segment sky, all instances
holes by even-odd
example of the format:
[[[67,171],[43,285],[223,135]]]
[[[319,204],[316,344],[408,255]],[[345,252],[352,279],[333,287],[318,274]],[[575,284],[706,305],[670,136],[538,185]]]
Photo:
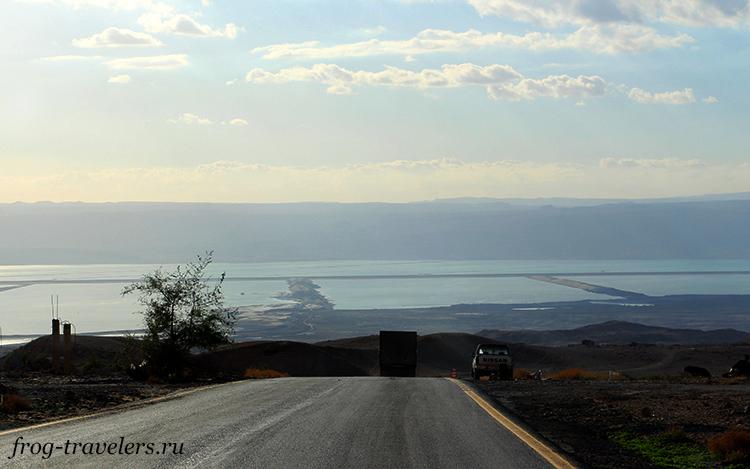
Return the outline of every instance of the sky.
[[[304,201],[401,202],[459,197],[660,197],[750,191],[750,0],[184,0],[2,0],[0,12],[0,202],[68,201],[285,202]]]

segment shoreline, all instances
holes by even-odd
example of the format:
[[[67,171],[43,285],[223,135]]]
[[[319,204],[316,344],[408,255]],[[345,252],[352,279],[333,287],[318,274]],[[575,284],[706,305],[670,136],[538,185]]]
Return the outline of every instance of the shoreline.
[[[570,329],[591,324],[614,320],[635,322],[651,326],[706,330],[730,328],[750,333],[750,318],[746,314],[750,309],[750,295],[684,295],[650,296],[639,294],[637,304],[618,298],[607,300],[584,300],[529,303],[482,303],[410,308],[387,308],[310,310],[300,307],[253,309],[252,315],[245,315],[236,325],[235,340],[290,340],[311,342],[374,334],[381,329],[398,328],[406,330],[416,330],[423,334],[438,332],[456,332],[473,333],[487,329],[526,330]],[[10,335],[3,338],[3,348],[20,342],[25,343],[47,333]],[[141,332],[142,327],[129,330],[79,332],[80,336],[117,336]]]
[[[232,282],[269,281],[286,281],[292,278],[297,279],[322,280],[367,280],[390,279],[440,279],[463,278],[527,278],[540,281],[542,277],[578,277],[637,276],[681,276],[704,275],[750,275],[750,270],[708,270],[706,271],[622,271],[564,272],[530,272],[508,273],[447,273],[425,274],[377,274],[345,275],[253,276],[227,276],[223,281]],[[52,279],[30,280],[0,280],[0,285],[7,285],[19,288],[23,286],[40,285],[79,284],[113,284],[138,282],[141,278],[121,278],[87,279]]]

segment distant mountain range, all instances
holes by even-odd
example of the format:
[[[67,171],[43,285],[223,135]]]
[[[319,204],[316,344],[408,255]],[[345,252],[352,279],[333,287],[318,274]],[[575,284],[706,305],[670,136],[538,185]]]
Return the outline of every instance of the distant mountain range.
[[[443,259],[450,260],[499,259],[721,259],[750,258],[750,193],[638,201],[571,199],[461,199],[399,204],[368,203],[358,204],[318,203],[277,204],[66,203],[0,204],[0,264],[101,263],[159,263],[184,262],[199,252],[215,249],[217,261],[246,261]]]
[[[482,330],[476,335],[507,343],[522,343],[532,345],[544,345],[555,346],[579,344],[586,339],[601,344],[627,344],[631,343],[668,345],[673,344],[691,345],[700,344],[723,344],[746,343],[750,340],[750,333],[740,331],[733,329],[725,329],[706,331],[691,329],[680,329],[650,326],[641,324],[621,321],[610,321],[602,323],[590,325],[574,329],[564,330]]]
[[[693,196],[658,198],[636,199],[595,199],[573,198],[461,198],[439,199],[428,203],[501,203],[509,205],[524,206],[541,206],[572,207],[591,206],[609,204],[643,204],[689,202],[714,201],[750,200],[750,192],[735,193],[709,194]]]

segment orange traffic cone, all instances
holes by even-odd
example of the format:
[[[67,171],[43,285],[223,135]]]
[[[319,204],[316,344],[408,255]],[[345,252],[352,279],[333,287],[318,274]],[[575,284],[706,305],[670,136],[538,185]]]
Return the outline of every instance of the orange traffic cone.
[[[452,368],[450,375],[451,378],[456,379],[457,377],[457,372],[455,368]]]

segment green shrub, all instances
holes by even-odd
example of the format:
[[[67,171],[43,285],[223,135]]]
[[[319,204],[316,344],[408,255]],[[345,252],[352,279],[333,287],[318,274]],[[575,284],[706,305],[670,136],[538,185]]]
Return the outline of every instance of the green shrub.
[[[615,435],[611,438],[621,446],[638,454],[657,467],[679,469],[704,469],[712,466],[715,462],[706,448],[693,442],[679,430],[671,430],[661,434],[646,436],[638,435],[628,432],[622,432]]]

